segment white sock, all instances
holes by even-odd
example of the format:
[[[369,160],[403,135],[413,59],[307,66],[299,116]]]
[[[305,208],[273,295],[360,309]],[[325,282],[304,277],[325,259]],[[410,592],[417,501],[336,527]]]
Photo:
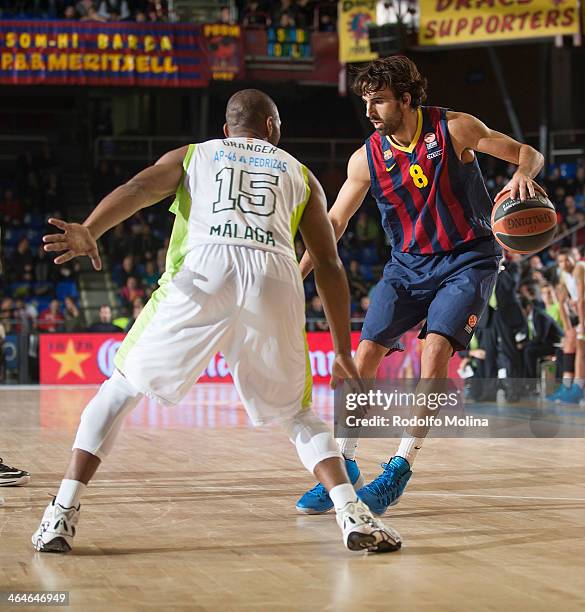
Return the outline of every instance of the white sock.
[[[63,479],[56,498],[56,503],[60,504],[63,508],[77,507],[80,499],[87,486],[80,481],[67,479]]]
[[[573,383],[573,377],[572,373],[567,375],[563,374],[562,381],[563,385],[568,388],[572,388],[571,387]]]
[[[414,437],[407,433],[405,433],[401,441],[398,449],[396,455],[405,459],[409,464],[412,467],[414,460],[424,441],[424,438]]]
[[[328,492],[334,504],[336,510],[343,508],[348,503],[357,501],[357,496],[354,487],[348,483],[344,483],[334,487]]]
[[[342,438],[337,440],[340,451],[346,459],[354,460],[358,445],[358,438]]]
[[[573,384],[575,384],[581,388],[582,389],[584,388],[585,384],[585,380],[583,379],[579,379],[575,378],[573,381]]]

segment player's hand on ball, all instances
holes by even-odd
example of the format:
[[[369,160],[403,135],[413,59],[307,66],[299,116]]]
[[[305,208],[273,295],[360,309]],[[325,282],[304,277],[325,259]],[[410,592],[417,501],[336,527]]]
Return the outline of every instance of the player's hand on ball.
[[[339,382],[346,379],[350,379],[358,383],[359,375],[355,362],[351,355],[345,354],[337,354],[335,357],[332,368],[332,373],[330,386],[334,389],[338,386]]]
[[[95,270],[101,270],[101,261],[96,240],[91,234],[88,228],[80,224],[74,223],[68,223],[62,220],[51,218],[47,221],[62,230],[64,233],[43,235],[44,249],[47,252],[65,252],[54,259],[54,263],[59,264],[65,263],[76,257],[87,255],[90,258]]]
[[[518,198],[523,201],[529,198],[534,198],[537,192],[546,197],[547,195],[546,191],[529,176],[520,172],[516,172],[510,180],[495,197],[496,201],[503,194],[508,191],[510,192],[510,196],[513,200]]]

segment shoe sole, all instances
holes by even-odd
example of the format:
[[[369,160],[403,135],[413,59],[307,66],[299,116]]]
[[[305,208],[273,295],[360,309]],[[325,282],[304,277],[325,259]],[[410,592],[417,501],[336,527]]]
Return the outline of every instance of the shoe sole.
[[[65,539],[61,537],[57,537],[47,543],[43,543],[41,539],[37,539],[37,542],[33,541],[33,545],[36,551],[46,553],[66,553],[72,550],[71,546],[67,543]]]
[[[401,542],[394,543],[394,544],[385,540],[377,544],[375,536],[369,534],[365,534],[357,532],[353,532],[348,535],[347,546],[350,551],[364,551],[375,553],[382,553],[395,552],[401,548]]]
[[[23,486],[27,484],[30,480],[30,475],[24,476],[8,480],[9,479],[0,479],[0,487],[5,486]]]
[[[331,511],[334,507],[333,502],[330,507],[325,510],[316,510],[309,507],[305,507],[295,506],[297,511],[302,514],[309,515],[314,515],[325,514]],[[355,490],[361,489],[366,483],[364,478],[360,472],[359,477],[353,485]]]

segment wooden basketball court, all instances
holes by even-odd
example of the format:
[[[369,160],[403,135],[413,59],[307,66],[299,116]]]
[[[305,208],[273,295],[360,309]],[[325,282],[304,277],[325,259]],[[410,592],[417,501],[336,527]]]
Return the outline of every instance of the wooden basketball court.
[[[95,388],[0,388],[0,454],[8,464],[30,470],[33,477],[28,487],[0,489],[6,503],[0,508],[0,591],[70,591],[70,610],[418,610],[521,610],[540,611],[585,609],[585,487],[585,439],[551,439],[429,440],[417,459],[413,477],[401,502],[384,519],[401,533],[404,544],[400,553],[373,555],[345,551],[333,514],[301,517],[294,509],[295,500],[313,482],[296,458],[295,450],[278,428],[252,429],[230,385],[201,385],[177,408],[164,408],[146,400],[129,416],[114,452],[96,475],[83,500],[75,550],[64,556],[35,553],[29,540],[63,474],[81,409],[93,394]],[[360,466],[369,480],[397,446],[397,440],[364,440],[359,451]],[[316,411],[330,419],[333,402],[326,388],[316,390]]]

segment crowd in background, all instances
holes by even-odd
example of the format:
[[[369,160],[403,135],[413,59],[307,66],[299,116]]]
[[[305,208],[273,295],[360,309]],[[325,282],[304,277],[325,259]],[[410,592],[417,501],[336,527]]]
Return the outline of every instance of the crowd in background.
[[[165,257],[174,217],[168,210],[170,201],[145,209],[107,234],[101,243],[116,300],[101,307],[97,317],[84,312],[80,306],[77,280],[79,262],[56,267],[41,246],[41,236],[47,229],[46,218],[52,215],[59,216],[67,203],[62,201],[59,164],[48,147],[43,147],[37,154],[24,154],[19,161],[18,171],[11,180],[0,184],[0,219],[3,229],[3,272],[0,279],[0,335],[18,330],[23,320],[39,332],[82,331],[127,331],[157,286],[165,267]],[[339,252],[346,269],[351,293],[353,326],[358,331],[369,306],[371,294],[390,252],[374,201],[368,196],[339,243]],[[564,324],[558,313],[559,282],[562,276],[559,257],[561,247],[573,244],[572,237],[521,263],[510,259],[499,279],[500,284],[510,275],[505,296],[513,295],[515,302],[510,308],[522,311],[520,327],[525,326],[529,311],[542,312],[555,319],[555,326],[546,327],[550,336],[547,347],[561,343]],[[564,232],[585,224],[585,159],[573,164],[551,167],[542,181],[557,209],[560,231]],[[93,173],[93,192],[95,202],[128,178],[132,171],[119,163],[102,160]],[[311,275],[305,280],[307,329],[313,331],[328,329],[322,305]],[[509,179],[514,168],[490,158],[480,160],[490,194],[494,196]],[[479,329],[470,352],[463,355],[467,364],[481,374],[484,368],[492,375],[495,366],[487,366],[485,342],[494,342]],[[316,170],[331,204],[344,178],[343,167],[330,165]],[[585,245],[585,226],[576,232],[576,244]],[[583,252],[578,248],[570,252],[574,262],[583,259]],[[304,250],[301,238],[297,237],[295,247],[299,258]],[[489,324],[493,314],[490,309],[482,321]],[[515,347],[518,343],[515,336],[509,343]]]
[[[0,4],[0,18],[29,18],[58,19],[103,22],[132,21],[139,22],[162,22],[172,20],[167,0],[6,0]],[[276,2],[248,0],[239,2],[233,7],[226,6],[219,8],[217,14],[206,20],[232,24],[239,23],[248,27],[266,27],[271,26],[316,29],[323,31],[334,31],[336,27],[337,3],[332,0],[317,1],[311,0],[282,0]]]

